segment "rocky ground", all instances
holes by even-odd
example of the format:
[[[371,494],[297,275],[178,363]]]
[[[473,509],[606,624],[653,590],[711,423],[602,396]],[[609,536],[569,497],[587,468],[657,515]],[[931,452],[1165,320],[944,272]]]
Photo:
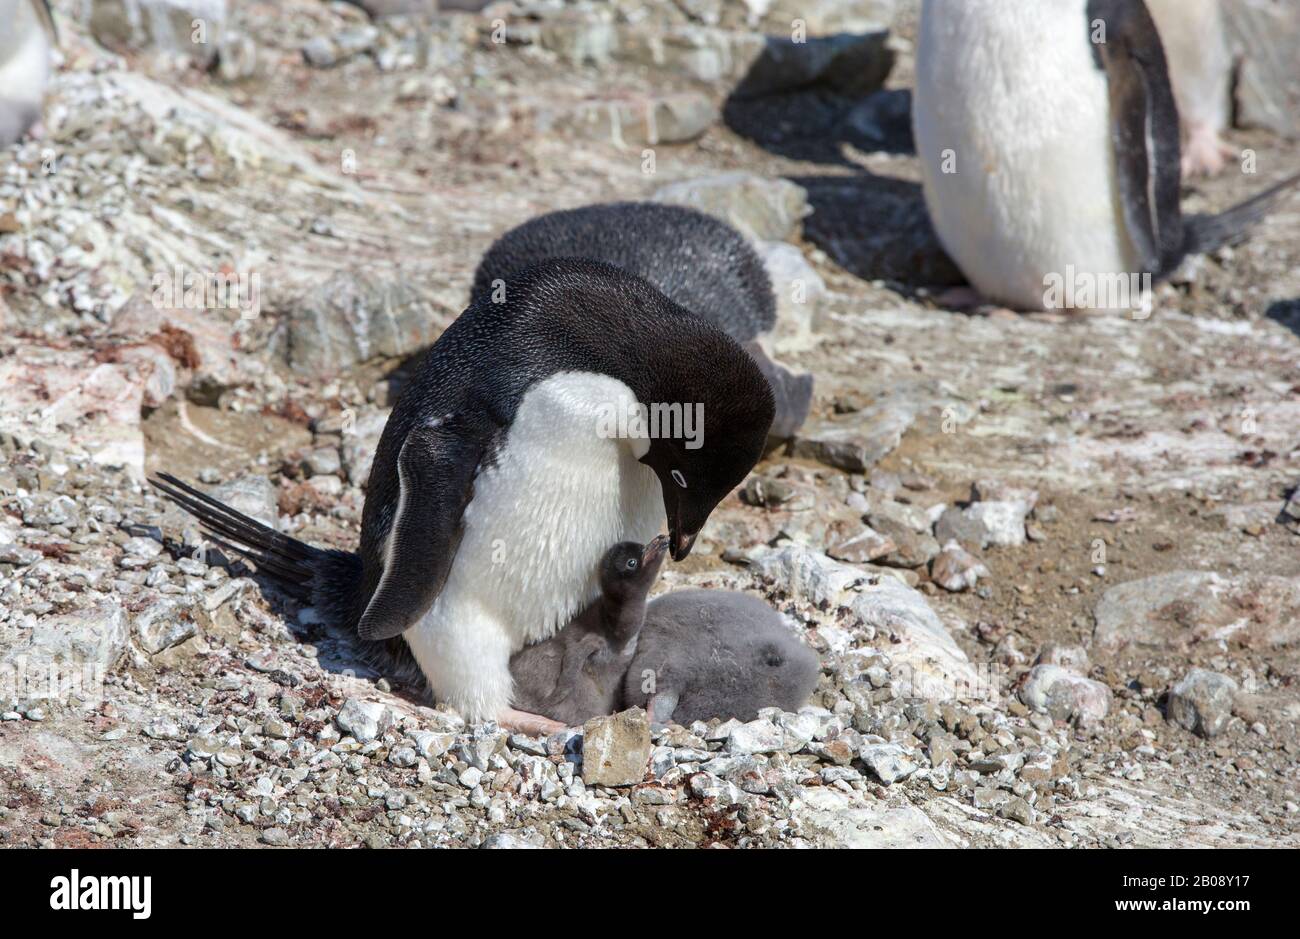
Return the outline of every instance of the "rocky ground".
[[[945,310],[932,298],[957,279],[927,228],[907,122],[915,4],[704,0],[497,4],[486,10],[370,19],[353,5],[302,0],[192,3],[183,20],[130,17],[123,2],[62,2],[62,61],[42,136],[2,154],[0,216],[0,845],[661,846],[1300,846],[1300,466],[1300,208],[1294,198],[1246,243],[1184,264],[1146,318]],[[462,309],[475,262],[496,234],[543,210],[630,197],[686,202],[726,216],[756,240],[782,293],[777,356],[817,375],[814,419],[717,510],[689,562],[669,567],[660,586],[723,585],[767,596],[822,657],[824,675],[809,707],[752,721],[656,729],[634,710],[540,740],[464,723],[360,665],[353,645],[201,543],[193,526],[143,485],[145,472],[167,468],[298,538],[344,547],[354,544],[369,456],[409,360]],[[1300,168],[1287,112],[1245,97],[1232,143],[1257,155],[1258,172],[1195,183],[1185,194],[1190,211],[1221,208]],[[774,58],[761,34],[787,35],[797,16],[816,40]],[[1245,35],[1295,38],[1281,26]]]

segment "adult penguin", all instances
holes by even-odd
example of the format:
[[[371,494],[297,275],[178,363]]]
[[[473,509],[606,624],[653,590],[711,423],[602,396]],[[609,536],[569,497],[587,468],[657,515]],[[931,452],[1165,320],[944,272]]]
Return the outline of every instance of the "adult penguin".
[[[1236,238],[1266,214],[1277,196],[1300,178],[1291,179],[1220,215],[1184,217],[1179,206],[1180,162],[1179,122],[1160,37],[1142,0],[925,0],[921,16],[913,113],[927,206],[942,244],[976,290],[987,299],[1026,311],[1058,305],[1049,287],[1072,274],[1092,285],[1093,300],[1073,305],[1101,309],[1133,308],[1138,298],[1114,285],[1169,273],[1186,254],[1206,252]]]
[[[552,635],[599,595],[598,565],[610,543],[650,540],[666,521],[672,559],[683,560],[716,504],[743,480],[761,455],[773,414],[772,390],[748,354],[723,332],[668,300],[647,281],[607,264],[572,259],[546,262],[513,277],[504,302],[476,301],[437,339],[395,406],[379,442],[368,483],[359,552],[322,551],[277,533],[167,476],[157,486],[203,521],[218,538],[243,550],[273,576],[299,587],[329,621],[354,627],[363,641],[404,639],[435,695],[474,721],[490,718],[519,729],[548,732],[559,725],[511,708],[510,656],[525,645]]]

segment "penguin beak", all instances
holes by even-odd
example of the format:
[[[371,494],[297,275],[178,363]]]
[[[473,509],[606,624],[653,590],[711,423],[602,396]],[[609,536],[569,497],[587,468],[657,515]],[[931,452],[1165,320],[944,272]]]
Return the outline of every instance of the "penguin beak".
[[[688,556],[692,549],[697,536],[698,532],[687,533],[680,531],[676,523],[670,524],[669,540],[671,547],[671,555],[674,561],[680,562]]]
[[[665,535],[658,535],[645,546],[642,561],[642,568],[646,569],[661,562],[669,546],[669,538]]]

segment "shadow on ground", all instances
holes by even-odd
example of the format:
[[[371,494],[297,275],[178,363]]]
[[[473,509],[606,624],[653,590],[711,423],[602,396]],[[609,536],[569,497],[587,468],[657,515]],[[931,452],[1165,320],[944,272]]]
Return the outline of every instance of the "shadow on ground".
[[[1300,298],[1276,301],[1270,305],[1265,312],[1265,316],[1293,332],[1296,336],[1300,337]]]
[[[902,287],[906,293],[919,287],[947,287],[965,284],[964,277],[944,251],[930,221],[920,184],[861,171],[852,175],[791,177],[792,181],[805,188],[814,213],[804,220],[804,236],[844,269],[863,280],[885,280]]]

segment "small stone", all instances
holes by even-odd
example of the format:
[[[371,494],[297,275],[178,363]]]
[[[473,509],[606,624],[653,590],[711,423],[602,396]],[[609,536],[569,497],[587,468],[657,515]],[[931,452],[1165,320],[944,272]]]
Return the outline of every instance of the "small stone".
[[[1024,825],[1032,825],[1035,818],[1034,808],[1024,799],[1019,797],[1011,797],[998,807],[997,813],[1000,817],[1014,821]]]
[[[350,734],[360,743],[366,743],[375,739],[382,733],[393,725],[393,713],[387,706],[377,702],[365,702],[351,697],[344,704],[340,710],[336,719],[339,728],[344,732]]]
[[[1035,666],[1029,673],[1019,695],[1022,702],[1034,711],[1048,715],[1054,720],[1073,721],[1082,726],[1089,726],[1101,720],[1109,712],[1111,697],[1110,689],[1099,682],[1086,678],[1060,666],[1047,664]]]
[[[1239,689],[1237,684],[1230,676],[1194,667],[1176,684],[1170,689],[1167,705],[1168,718],[1176,724],[1205,738],[1211,738],[1222,732],[1230,720]]]
[[[835,544],[826,551],[829,556],[838,560],[854,563],[868,563],[897,551],[898,546],[893,539],[868,527],[864,527],[859,531],[850,537]]]
[[[992,545],[1001,546],[1013,546],[1025,544],[1025,519],[1028,509],[1023,502],[974,502],[965,508],[951,507],[946,510],[935,525],[935,536],[945,542],[952,540],[982,548]]]
[[[744,755],[770,753],[785,749],[785,732],[769,719],[760,719],[738,725],[733,728],[726,740],[726,752],[733,755]]]
[[[745,172],[735,172],[720,175],[687,180],[662,187],[653,197],[654,201],[686,206],[719,218],[759,240],[784,241],[797,233],[802,218],[810,213],[806,191],[795,183],[779,178],[771,179]]]
[[[892,743],[883,744],[866,744],[861,748],[860,757],[865,765],[887,786],[916,772],[917,766],[907,759],[906,751],[900,746]]]
[[[980,577],[988,577],[990,573],[986,566],[975,557],[963,549],[957,541],[949,540],[931,562],[931,580],[950,592],[959,592],[973,588]]]
[[[273,827],[263,831],[259,840],[263,843],[273,846],[282,846],[287,844],[289,839],[287,833],[283,828]]]
[[[583,748],[582,779],[587,785],[626,786],[641,782],[645,775],[652,748],[649,723],[645,710],[634,708],[613,715],[594,718],[583,725]]]
[[[388,760],[392,765],[402,768],[408,768],[416,765],[419,758],[413,747],[397,747],[390,752]]]

